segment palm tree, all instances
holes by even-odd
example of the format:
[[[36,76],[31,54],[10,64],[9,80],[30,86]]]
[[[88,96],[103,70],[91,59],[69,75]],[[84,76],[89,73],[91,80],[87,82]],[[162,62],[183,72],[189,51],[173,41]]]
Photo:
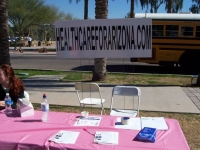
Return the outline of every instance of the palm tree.
[[[90,0],[84,0],[84,19],[88,19],[88,1]]]
[[[90,0],[84,0],[84,19],[88,19],[88,1]],[[81,0],[76,0],[76,3],[79,3],[80,1]],[[72,0],[69,0],[70,3],[72,3]]]
[[[172,1],[174,0],[167,0],[166,3],[166,5],[167,13],[171,13],[172,5]]]
[[[134,12],[134,8],[135,2],[137,6],[138,0],[130,0],[131,1],[130,4],[131,2],[130,7],[130,18],[134,18],[135,14]],[[129,1],[129,0],[127,0],[127,4]]]
[[[106,58],[95,58],[94,61],[94,65],[92,81],[101,81],[106,79],[107,72],[106,67]],[[108,0],[95,0],[95,19],[107,19],[108,13]]]
[[[10,64],[9,46],[8,37],[8,19],[7,4],[7,0],[0,0],[0,15],[1,13],[0,18],[0,65],[5,64]]]
[[[94,61],[94,65],[92,81],[101,81],[106,79],[107,72],[106,67],[106,58],[95,58]],[[107,19],[108,11],[108,0],[95,0],[95,18],[98,19]],[[84,0],[84,19],[88,19],[88,0]],[[76,3],[80,2],[80,0],[76,0]],[[69,0],[70,4],[72,1],[73,0]]]
[[[92,81],[101,81],[106,79],[107,72],[106,67],[106,58],[95,58],[94,61],[94,65]],[[95,18],[98,19],[107,19],[108,13],[108,0],[95,0],[95,6],[96,4],[95,11]],[[84,19],[88,19],[88,0],[84,0]],[[80,0],[76,0],[76,3],[80,2]],[[73,0],[69,0],[70,4],[72,1]]]

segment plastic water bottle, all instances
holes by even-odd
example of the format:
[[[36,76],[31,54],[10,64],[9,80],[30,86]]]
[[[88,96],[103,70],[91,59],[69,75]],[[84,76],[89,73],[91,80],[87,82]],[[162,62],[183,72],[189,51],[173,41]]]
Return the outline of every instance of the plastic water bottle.
[[[48,120],[49,104],[47,100],[46,94],[43,94],[43,99],[41,105],[42,114],[42,118],[41,118],[43,122],[47,122]]]
[[[5,100],[4,98],[5,104],[5,113],[7,114],[11,114],[12,112],[12,107],[11,106],[13,103],[9,95],[9,93],[6,93]]]

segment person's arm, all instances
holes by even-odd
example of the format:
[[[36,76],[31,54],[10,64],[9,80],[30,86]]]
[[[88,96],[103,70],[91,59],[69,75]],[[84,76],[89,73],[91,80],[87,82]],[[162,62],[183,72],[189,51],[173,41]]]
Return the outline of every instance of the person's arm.
[[[0,103],[0,110],[4,109],[5,108],[5,104],[4,100],[1,100]]]
[[[22,89],[20,89],[20,91],[18,95],[16,96],[18,97],[14,96],[16,97],[11,96],[11,92],[10,95],[13,102],[12,107],[14,109],[18,108],[16,106],[16,105],[19,98],[22,99],[20,98],[24,98],[24,90]]]
[[[1,100],[0,103],[0,107],[3,107],[1,106],[5,107],[5,103],[4,100]]]
[[[5,96],[3,95],[5,95],[5,91],[3,89],[1,85],[0,86],[0,110],[4,109],[5,108],[5,104],[4,100]]]
[[[17,98],[24,98],[24,90],[20,90],[19,97]]]

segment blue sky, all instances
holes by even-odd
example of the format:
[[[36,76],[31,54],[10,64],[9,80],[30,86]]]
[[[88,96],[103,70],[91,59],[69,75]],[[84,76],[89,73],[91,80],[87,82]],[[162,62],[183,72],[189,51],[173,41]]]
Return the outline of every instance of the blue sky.
[[[66,13],[69,13],[73,14],[74,17],[81,19],[83,19],[84,13],[84,0],[81,0],[77,5],[76,0],[71,0],[73,1],[70,5],[69,0],[45,0],[46,4],[51,4],[56,6],[57,7],[62,11]],[[130,0],[129,1],[129,3],[127,3],[127,0],[109,0],[108,17],[109,18],[124,18],[126,15],[130,10]],[[94,13],[95,7],[95,0],[89,0],[89,10],[88,14],[89,18],[94,19],[95,17],[95,11]],[[189,6],[190,8],[192,4],[191,0],[183,0],[184,2],[182,12],[188,12],[189,10]],[[142,9],[139,3],[137,4],[139,5],[135,7],[135,13],[145,13],[146,9],[146,8],[142,10]],[[165,8],[164,4],[159,8],[158,13],[165,13]]]

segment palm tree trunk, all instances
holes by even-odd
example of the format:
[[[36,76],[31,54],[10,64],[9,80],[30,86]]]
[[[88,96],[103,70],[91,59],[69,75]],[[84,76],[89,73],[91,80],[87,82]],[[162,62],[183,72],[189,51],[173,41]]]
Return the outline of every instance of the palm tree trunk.
[[[172,7],[172,0],[168,0],[167,11],[167,13],[171,13]]]
[[[130,11],[130,18],[134,18],[134,0],[131,0]]]
[[[88,19],[88,0],[84,0],[84,19]]]
[[[95,19],[107,19],[108,11],[108,0],[95,0]]]
[[[0,15],[1,13],[0,18],[0,65],[5,64],[10,64],[9,46],[8,37],[8,21],[7,4],[7,0],[0,0]]]
[[[107,72],[106,67],[106,58],[95,58],[94,61],[94,65],[92,81],[102,81],[106,79]],[[95,18],[98,19],[107,19],[108,11],[108,0],[95,0]]]

